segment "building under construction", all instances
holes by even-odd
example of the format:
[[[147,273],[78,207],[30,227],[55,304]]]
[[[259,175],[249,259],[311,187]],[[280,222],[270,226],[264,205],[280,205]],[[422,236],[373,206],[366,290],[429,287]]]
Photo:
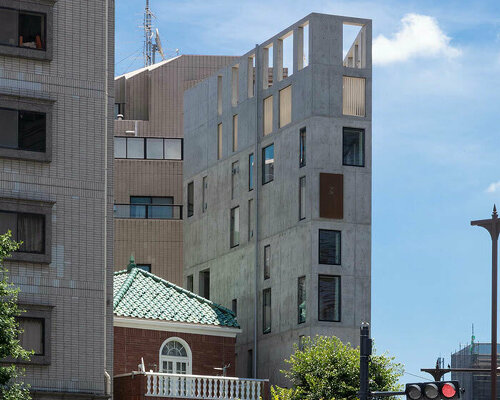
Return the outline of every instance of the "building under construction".
[[[451,368],[476,368],[489,369],[491,360],[491,343],[472,343],[456,352],[451,355]],[[465,390],[461,397],[464,400],[490,400],[491,396],[491,385],[490,374],[487,372],[478,373],[462,372],[452,372],[451,376],[453,380],[458,380],[460,384]],[[500,353],[500,345],[497,344],[497,354]],[[500,386],[500,380],[497,379],[497,386]],[[497,399],[500,399],[500,393],[497,393]]]

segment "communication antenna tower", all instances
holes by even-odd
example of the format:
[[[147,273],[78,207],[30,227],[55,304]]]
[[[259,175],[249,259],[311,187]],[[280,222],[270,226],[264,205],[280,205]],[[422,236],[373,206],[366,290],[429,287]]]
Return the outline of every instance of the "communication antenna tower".
[[[163,50],[158,29],[153,30],[153,19],[155,16],[152,12],[149,6],[149,0],[146,0],[146,5],[144,15],[144,21],[143,25],[144,31],[144,48],[143,52],[144,58],[144,66],[146,67],[151,65],[155,63],[155,53],[158,51],[163,61],[165,57]],[[154,43],[152,42],[154,37]]]

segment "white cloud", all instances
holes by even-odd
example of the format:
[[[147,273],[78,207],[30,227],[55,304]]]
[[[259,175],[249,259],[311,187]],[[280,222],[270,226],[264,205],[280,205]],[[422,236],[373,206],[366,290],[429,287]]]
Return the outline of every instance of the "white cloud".
[[[494,193],[498,191],[500,191],[500,181],[496,181],[498,182],[491,183],[486,190],[487,193]]]
[[[380,65],[389,63],[406,61],[412,58],[433,58],[441,56],[448,58],[452,58],[461,55],[461,50],[450,45],[451,38],[444,33],[439,26],[436,19],[429,16],[417,14],[407,14],[401,20],[402,26],[400,30],[394,34],[392,38],[388,38],[383,35],[377,36],[373,42],[373,62]]]

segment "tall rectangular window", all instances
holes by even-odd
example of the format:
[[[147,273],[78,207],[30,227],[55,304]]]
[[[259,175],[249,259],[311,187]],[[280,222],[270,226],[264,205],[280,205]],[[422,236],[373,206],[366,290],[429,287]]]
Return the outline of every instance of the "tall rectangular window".
[[[235,194],[237,190],[238,186],[239,165],[239,161],[236,161],[232,163],[231,172],[231,197],[232,201],[235,198]]]
[[[285,126],[291,123],[292,117],[291,115],[292,111],[292,87],[291,85],[279,91],[279,114],[280,128]]]
[[[266,245],[264,248],[264,280],[268,279],[270,278],[271,260],[271,250],[270,245]]]
[[[298,33],[297,48],[297,55],[298,71],[308,66],[309,62],[309,24],[308,20],[305,24],[298,28],[297,33]]]
[[[240,241],[240,225],[239,206],[231,209],[230,214],[230,247],[234,247],[239,245]]]
[[[194,182],[190,182],[187,186],[187,216],[190,217],[194,215]]]
[[[262,54],[263,58],[262,62],[263,72],[262,70],[263,86],[262,84],[263,89],[267,89],[268,87],[272,86],[273,82],[273,66],[274,60],[273,49],[273,45],[272,43],[262,49]]]
[[[210,270],[203,270],[205,271],[200,271],[199,276],[199,295],[207,299],[210,299]]]
[[[341,265],[341,231],[320,229],[319,232],[319,264],[334,265]]]
[[[202,212],[205,212],[207,208],[207,203],[206,192],[208,188],[208,178],[206,175],[202,180]]]
[[[266,98],[265,97],[263,106],[264,132],[264,136],[269,134],[272,133],[273,129],[273,96],[270,96]]]
[[[305,323],[306,321],[306,276],[302,276],[298,278],[297,311],[298,309],[298,324]]]
[[[348,115],[361,117],[365,117],[365,78],[343,76],[343,114]]]
[[[34,318],[18,317],[19,326],[23,331],[19,338],[19,343],[23,349],[30,351],[34,351],[34,356],[43,356],[45,353],[44,333],[45,323],[44,318]]]
[[[238,101],[239,93],[239,65],[232,67],[232,105],[233,107],[237,105]]]
[[[341,318],[341,280],[340,276],[319,275],[318,290],[318,319],[321,321],[326,321],[339,322]]]
[[[365,133],[364,129],[352,128],[343,127],[343,165],[352,166],[357,166],[364,167],[365,163],[364,141]]]
[[[248,187],[249,191],[253,190],[254,186],[254,155],[253,153],[249,155],[249,159],[248,166],[249,170],[248,179]]]
[[[265,184],[274,180],[274,144],[272,144],[262,149],[262,184]]]
[[[0,147],[29,151],[42,152],[46,152],[46,113],[10,109],[0,108],[0,122],[2,126],[2,133],[0,136]]]
[[[217,136],[217,158],[218,160],[222,159],[222,153],[223,149],[222,144],[223,143],[222,138],[222,123],[220,123],[219,125],[218,123]]]
[[[4,233],[11,230],[13,240],[23,242],[17,251],[25,253],[44,254],[45,252],[45,215],[41,214],[25,213],[12,212],[4,211],[0,211],[0,233]]]
[[[194,286],[194,284],[193,275],[189,275],[188,277],[187,275],[186,288],[187,290],[193,292]]]
[[[233,126],[232,145],[232,151],[235,152],[238,150],[238,115],[234,115],[233,118]]]
[[[237,315],[237,299],[233,299],[232,301],[232,305],[231,309],[236,317]]]
[[[299,137],[299,167],[301,168],[305,166],[306,166],[306,129],[305,127],[301,129],[300,128]]]
[[[247,377],[250,378],[254,378],[253,369],[253,353],[252,349],[249,349],[247,353]]]
[[[266,334],[271,332],[271,289],[269,288],[263,290],[263,333]]]
[[[248,240],[249,240],[253,237],[254,233],[254,228],[253,209],[253,199],[249,199],[248,202]]]
[[[248,98],[252,98],[254,96],[255,92],[255,56],[254,54],[249,57],[248,56],[247,73],[247,82]]]
[[[222,76],[218,75],[220,76],[217,76],[217,109],[218,115],[221,115],[222,113],[222,94],[223,87]]]
[[[343,219],[343,175],[341,174],[320,173],[320,205],[319,216],[322,218]]]
[[[306,207],[306,177],[304,176],[299,178],[299,220],[302,220],[306,218],[306,211],[305,213]]]

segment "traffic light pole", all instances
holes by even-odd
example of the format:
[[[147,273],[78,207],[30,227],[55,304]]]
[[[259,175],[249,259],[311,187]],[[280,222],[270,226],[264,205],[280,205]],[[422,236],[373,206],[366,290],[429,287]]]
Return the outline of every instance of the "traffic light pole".
[[[492,299],[491,344],[491,395],[491,400],[496,400],[497,386],[497,323],[497,301],[498,259],[498,238],[500,230],[500,221],[497,213],[496,206],[494,206],[491,219],[471,221],[471,225],[476,226],[480,226],[486,229],[490,233],[492,241]]]

